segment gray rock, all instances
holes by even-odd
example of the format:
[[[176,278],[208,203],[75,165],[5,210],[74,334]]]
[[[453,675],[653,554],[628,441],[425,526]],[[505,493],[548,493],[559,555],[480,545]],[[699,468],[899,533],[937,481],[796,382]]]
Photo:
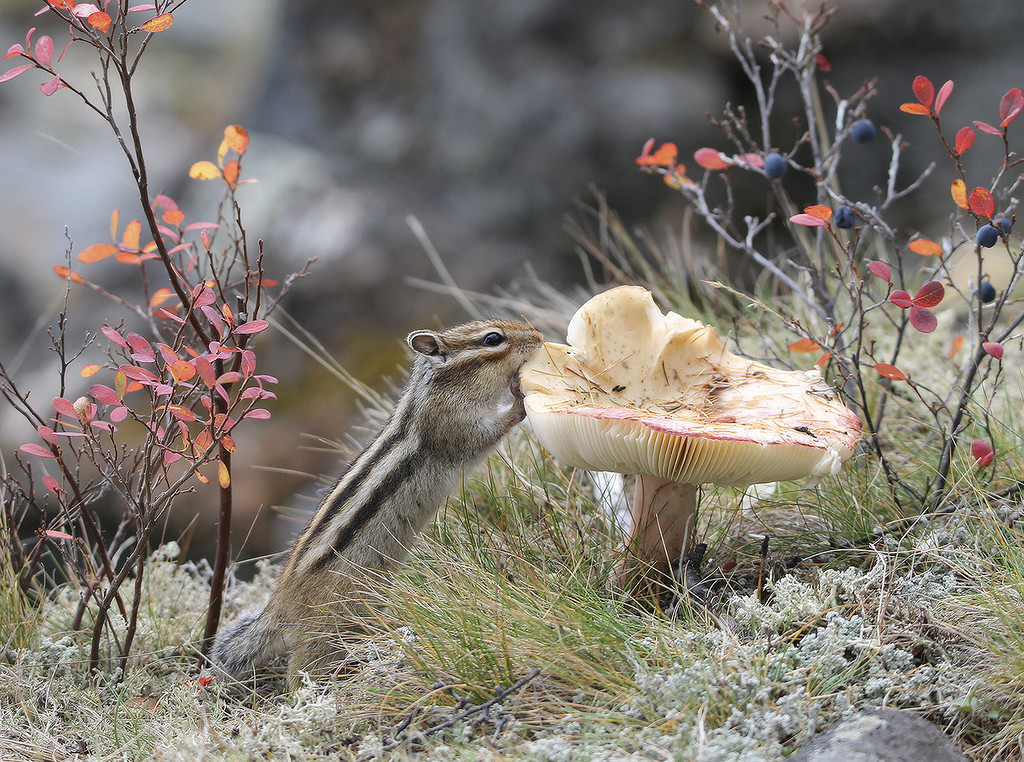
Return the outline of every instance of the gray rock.
[[[858,714],[843,721],[815,737],[804,747],[790,757],[789,762],[923,762],[968,762],[966,758],[938,728],[928,721],[909,712],[891,709],[875,709]]]

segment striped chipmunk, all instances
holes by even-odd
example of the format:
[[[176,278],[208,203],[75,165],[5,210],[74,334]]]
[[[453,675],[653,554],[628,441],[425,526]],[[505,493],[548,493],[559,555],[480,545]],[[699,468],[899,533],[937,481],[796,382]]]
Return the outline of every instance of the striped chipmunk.
[[[210,654],[212,662],[235,678],[251,678],[255,670],[288,653],[289,680],[294,681],[300,671],[318,671],[342,661],[337,640],[322,623],[359,605],[360,590],[372,589],[382,575],[403,561],[416,535],[422,531],[457,485],[461,473],[481,463],[506,434],[526,416],[518,376],[521,366],[542,344],[537,330],[518,322],[491,320],[472,322],[437,332],[420,329],[406,338],[415,355],[409,378],[389,419],[323,499],[296,540],[264,608],[245,615],[218,635]]]

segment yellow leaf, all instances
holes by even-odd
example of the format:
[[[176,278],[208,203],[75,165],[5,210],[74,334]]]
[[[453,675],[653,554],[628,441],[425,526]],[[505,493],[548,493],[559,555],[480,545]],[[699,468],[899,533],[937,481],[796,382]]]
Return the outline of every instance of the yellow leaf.
[[[200,161],[193,164],[189,171],[189,176],[194,179],[205,180],[213,179],[222,177],[221,171],[216,165],[209,161]]]
[[[957,205],[964,209],[968,209],[968,196],[965,182],[961,179],[957,179],[952,183],[951,190],[951,194],[953,199]]]
[[[151,33],[164,31],[172,26],[173,22],[173,15],[169,13],[165,13],[154,17],[140,26],[141,30]]]
[[[231,480],[229,469],[223,461],[218,461],[218,481],[221,488],[226,488],[230,486]]]
[[[83,366],[80,372],[82,377],[88,378],[96,374],[100,370],[102,366],[95,364],[88,364]]]
[[[224,132],[224,142],[240,156],[244,153],[247,148],[249,140],[248,134],[245,128],[239,125],[229,125]]]
[[[119,225],[119,212],[116,208],[112,213],[110,221],[110,229],[111,239],[117,241],[117,233]]]

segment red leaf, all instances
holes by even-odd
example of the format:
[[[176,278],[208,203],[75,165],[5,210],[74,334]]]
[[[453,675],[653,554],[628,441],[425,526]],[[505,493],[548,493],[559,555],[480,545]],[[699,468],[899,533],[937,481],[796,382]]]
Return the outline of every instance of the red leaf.
[[[130,333],[125,337],[132,351],[132,358],[139,362],[151,362],[155,360],[155,356],[153,348],[147,340],[141,336],[135,333]]]
[[[237,334],[254,334],[259,333],[267,329],[270,324],[264,320],[251,320],[235,328],[234,332]]]
[[[1002,359],[1004,351],[1002,343],[989,341],[982,344],[983,350],[988,354],[998,360]]]
[[[50,492],[58,496],[64,491],[59,482],[53,476],[45,476],[43,479],[43,483]],[[66,539],[70,539],[69,535]]]
[[[1001,100],[1000,105],[1000,112],[1001,126],[1004,128],[1014,121],[1024,108],[1024,96],[1020,88],[1013,88],[1006,93]]]
[[[13,57],[21,57],[25,56],[25,48],[20,44],[13,44],[8,50],[1,60],[6,60]]]
[[[884,377],[893,380],[900,381],[907,380],[907,376],[901,371],[893,365],[886,363],[877,363],[873,366],[877,372]]]
[[[968,205],[971,211],[980,217],[989,218],[994,214],[994,199],[991,193],[986,189],[978,187],[972,191],[968,200]]]
[[[39,85],[40,91],[46,96],[52,96],[56,91],[65,86],[59,75],[55,75],[53,78]]]
[[[109,340],[125,349],[130,349],[129,345],[127,342],[116,329],[105,325],[101,330],[108,339]]]
[[[814,54],[815,65],[818,70],[827,72],[832,70],[831,63],[823,54],[819,53]]]
[[[994,459],[994,451],[990,443],[984,440],[976,439],[972,442],[971,449],[971,453],[975,460],[977,467],[981,468],[990,465]]]
[[[909,314],[909,321],[913,327],[922,333],[931,333],[937,328],[937,320],[933,313],[928,309],[915,304],[910,307]]]
[[[927,107],[917,103],[912,103],[908,102],[900,105],[900,110],[907,113],[923,115],[930,115],[930,111]]]
[[[261,420],[265,420],[271,418],[271,413],[267,409],[255,408],[245,413],[244,418],[253,418]]]
[[[978,130],[992,135],[1001,136],[1003,131],[985,122],[975,120],[973,123]]]
[[[963,127],[957,132],[955,140],[955,151],[961,155],[969,149],[975,140],[975,133],[973,129],[969,127]]]
[[[119,396],[115,390],[105,385],[98,384],[92,386],[89,391],[89,395],[97,402],[101,404],[120,406],[124,396]]]
[[[72,535],[55,530],[44,530],[43,534],[52,539],[65,540],[69,540],[73,539]],[[57,480],[52,480],[55,485]],[[49,478],[53,477],[46,477]]]
[[[885,263],[878,261],[868,261],[868,268],[871,273],[877,277],[887,282],[891,282],[891,267]]]
[[[940,89],[935,100],[934,108],[936,116],[939,115],[945,103],[953,91],[954,88],[954,84],[952,80],[947,80]]]
[[[925,76],[919,75],[914,80],[912,86],[913,91],[919,102],[926,107],[930,107],[934,99],[934,87],[930,80]]]
[[[28,70],[34,68],[34,64],[26,64],[24,65],[16,66],[6,72],[2,75],[0,75],[0,83],[5,82],[18,76]]]
[[[940,303],[944,296],[944,287],[939,281],[929,281],[923,285],[913,299],[914,304],[921,307],[933,307]]]
[[[148,384],[153,384],[159,380],[155,374],[143,368],[137,366],[125,364],[118,369],[123,372],[128,379]]]
[[[914,303],[908,292],[901,290],[894,290],[889,297],[889,301],[903,309],[909,308]]]
[[[48,426],[41,425],[37,428],[37,432],[42,439],[50,444],[57,444],[57,439],[54,430]]]
[[[721,152],[712,148],[705,147],[697,150],[693,156],[698,165],[706,169],[713,170],[724,169],[728,167],[722,156]]]
[[[73,404],[69,400],[59,397],[55,397],[52,401],[54,409],[59,415],[63,415],[72,419],[77,419],[78,415]]]
[[[43,458],[55,459],[54,454],[49,449],[34,443],[29,443],[21,446],[19,449],[28,454]]]
[[[53,51],[53,40],[47,35],[41,35],[38,39],[35,48],[35,57],[39,62],[45,66],[49,66],[52,61]]]

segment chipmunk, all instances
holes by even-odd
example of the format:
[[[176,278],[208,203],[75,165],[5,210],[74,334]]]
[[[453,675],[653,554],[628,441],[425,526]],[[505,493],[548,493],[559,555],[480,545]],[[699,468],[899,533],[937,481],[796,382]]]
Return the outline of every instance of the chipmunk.
[[[406,385],[388,421],[327,494],[297,538],[264,609],[247,614],[218,635],[210,654],[211,661],[235,678],[251,677],[255,669],[288,652],[290,678],[329,659],[336,648],[325,634],[317,635],[315,624],[324,621],[324,611],[345,611],[346,599],[356,602],[361,585],[368,585],[405,559],[415,536],[423,530],[457,484],[460,474],[483,461],[500,440],[526,416],[517,372],[542,343],[537,330],[515,321],[475,321],[438,332],[422,330],[411,333],[406,340],[416,356]]]

